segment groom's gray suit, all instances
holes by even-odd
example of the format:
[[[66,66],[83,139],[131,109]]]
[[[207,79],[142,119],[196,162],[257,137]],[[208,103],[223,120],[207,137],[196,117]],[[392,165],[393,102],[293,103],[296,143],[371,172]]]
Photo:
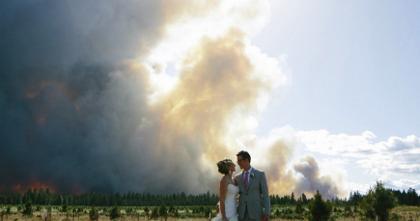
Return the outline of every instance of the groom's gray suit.
[[[244,179],[245,173],[243,172],[239,174],[235,177],[236,182],[239,188],[239,203],[238,212],[239,220],[255,220],[260,221],[263,214],[269,217],[270,213],[270,201],[268,193],[267,181],[266,180],[265,173],[254,168],[252,168],[249,177],[248,185],[245,187]]]

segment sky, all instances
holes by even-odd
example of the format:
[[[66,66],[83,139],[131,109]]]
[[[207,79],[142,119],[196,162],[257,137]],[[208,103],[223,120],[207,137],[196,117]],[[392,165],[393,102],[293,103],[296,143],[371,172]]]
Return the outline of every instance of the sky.
[[[255,43],[272,56],[286,56],[288,66],[291,70],[291,85],[283,94],[279,92],[279,98],[273,99],[273,106],[266,109],[267,119],[276,119],[264,121],[264,128],[269,128],[277,124],[291,124],[302,129],[314,129],[323,128],[336,132],[359,133],[365,130],[372,130],[378,137],[383,139],[392,136],[405,136],[419,133],[418,114],[419,102],[417,98],[416,83],[420,79],[418,63],[420,44],[418,40],[420,29],[418,21],[419,3],[415,1],[407,1],[403,3],[392,1],[383,1],[379,4],[374,1],[354,1],[348,2],[326,1],[307,2],[299,1],[271,1],[271,20],[255,38]],[[277,114],[284,117],[273,117]]]
[[[191,193],[216,192],[221,175],[217,171],[217,162],[226,158],[235,160],[237,151],[248,150],[253,158],[250,164],[266,173],[270,194],[314,194],[318,189],[325,198],[346,197],[354,190],[365,192],[379,180],[389,187],[403,189],[411,187],[420,191],[420,144],[417,88],[420,52],[418,15],[420,4],[414,1],[355,1],[349,2],[327,1],[295,1],[243,0],[233,1],[182,0],[104,1],[77,0],[69,1],[32,0],[23,2],[2,2],[0,6],[0,120],[0,177],[0,190],[22,191],[31,187],[47,187],[58,192],[142,192],[163,193],[186,192]]]
[[[287,125],[297,130],[309,131],[325,130],[332,134],[340,134],[348,136],[359,136],[368,130],[375,135],[375,139],[370,139],[370,143],[382,142],[394,137],[404,138],[411,135],[418,136],[420,132],[418,88],[417,83],[420,79],[420,70],[418,61],[420,60],[420,26],[419,21],[420,4],[416,1],[399,2],[395,1],[292,1],[271,1],[271,16],[267,25],[252,40],[268,54],[283,60],[288,70],[289,83],[286,87],[276,90],[269,104],[261,116],[258,132],[263,133],[279,125]],[[414,174],[399,172],[393,175],[388,171],[381,171],[386,177],[364,173],[354,162],[339,166],[344,170],[348,180],[359,184],[355,186],[365,189],[376,179],[383,179],[392,186],[391,182],[399,186],[419,188],[419,170],[415,169]],[[407,163],[419,168],[419,160]],[[390,161],[386,162],[396,167],[399,161]],[[330,163],[325,163],[325,167],[331,167]],[[418,140],[414,147],[419,148]],[[358,148],[351,145],[347,148]],[[399,154],[391,151],[391,155]],[[361,143],[355,145],[366,145]]]

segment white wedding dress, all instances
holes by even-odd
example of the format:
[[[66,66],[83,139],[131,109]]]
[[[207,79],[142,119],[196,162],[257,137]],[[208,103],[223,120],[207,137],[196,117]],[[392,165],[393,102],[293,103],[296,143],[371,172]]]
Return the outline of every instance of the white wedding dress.
[[[233,184],[228,184],[227,189],[227,191],[225,201],[225,210],[226,216],[229,221],[237,221],[238,219],[237,209],[238,205],[236,198],[239,192],[239,187],[238,187]],[[220,209],[219,208],[219,212],[216,217],[213,218],[212,221],[221,221],[222,217]]]

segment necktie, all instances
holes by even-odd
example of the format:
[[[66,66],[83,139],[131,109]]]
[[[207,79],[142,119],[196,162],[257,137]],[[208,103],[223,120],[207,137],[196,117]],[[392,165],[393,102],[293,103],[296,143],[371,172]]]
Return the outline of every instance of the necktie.
[[[243,180],[246,188],[247,186],[248,188],[248,177],[249,171],[246,171],[244,175]]]

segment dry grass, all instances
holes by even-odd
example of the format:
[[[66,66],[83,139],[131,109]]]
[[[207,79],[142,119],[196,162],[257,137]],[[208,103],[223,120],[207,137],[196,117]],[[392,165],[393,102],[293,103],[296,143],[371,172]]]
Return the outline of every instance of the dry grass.
[[[391,212],[391,218],[397,215],[399,221],[420,221],[420,206],[400,206],[395,208]],[[6,216],[3,217],[3,221],[44,221],[41,216],[39,212],[34,212],[34,215],[31,217],[24,217],[19,214],[13,214],[6,217]],[[50,221],[90,221],[87,214],[80,215],[79,218],[69,216],[68,218],[64,215],[57,213],[53,213]],[[138,218],[133,216],[124,216],[119,219],[121,221],[153,221],[143,217]],[[188,221],[206,221],[209,219],[201,218],[178,218],[168,217],[167,221],[173,221],[177,220]],[[335,221],[359,221],[362,220],[358,217],[340,217]],[[100,215],[99,221],[110,221],[109,217],[104,215]],[[274,221],[301,221],[303,220],[286,219],[282,219],[271,219]],[[165,219],[157,219],[155,221],[162,221]]]

